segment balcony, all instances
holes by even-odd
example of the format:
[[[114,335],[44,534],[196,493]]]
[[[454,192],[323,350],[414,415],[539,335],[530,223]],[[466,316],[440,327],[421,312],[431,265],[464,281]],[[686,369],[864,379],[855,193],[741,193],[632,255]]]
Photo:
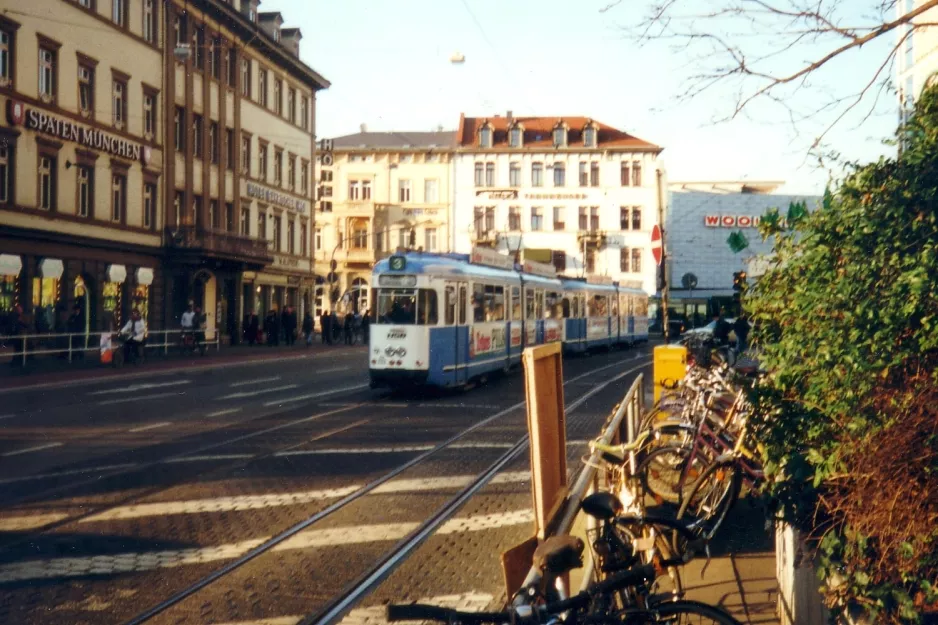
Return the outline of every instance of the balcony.
[[[375,262],[376,256],[374,250],[367,247],[352,247],[344,251],[345,255],[346,263],[353,264],[367,264],[371,265]]]
[[[472,235],[472,240],[475,245],[484,246],[493,246],[497,244],[499,239],[499,233],[493,229],[491,230],[475,231]]]
[[[598,246],[604,242],[605,237],[605,233],[597,229],[582,229],[577,231],[577,240],[580,245],[585,241],[588,244],[594,244]]]
[[[274,261],[269,251],[268,241],[225,231],[216,231],[200,229],[195,226],[180,226],[176,228],[167,228],[165,232],[166,246],[181,256],[188,256],[196,260],[207,257],[262,267]]]

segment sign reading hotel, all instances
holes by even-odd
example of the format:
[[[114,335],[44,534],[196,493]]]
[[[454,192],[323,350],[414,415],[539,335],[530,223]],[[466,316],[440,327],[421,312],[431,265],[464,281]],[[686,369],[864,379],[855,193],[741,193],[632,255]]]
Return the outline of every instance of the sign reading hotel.
[[[718,227],[733,228],[757,228],[761,220],[761,216],[743,215],[704,215],[704,226],[714,228]]]
[[[112,154],[116,156],[132,160],[143,160],[144,164],[149,164],[151,157],[151,148],[110,134],[98,129],[53,116],[37,109],[28,109],[20,102],[8,99],[8,120],[13,125],[23,125],[38,132],[80,144],[86,147]]]
[[[306,212],[306,202],[286,194],[281,193],[252,182],[247,182],[246,193],[248,197],[256,198],[268,203],[273,204],[302,213]]]

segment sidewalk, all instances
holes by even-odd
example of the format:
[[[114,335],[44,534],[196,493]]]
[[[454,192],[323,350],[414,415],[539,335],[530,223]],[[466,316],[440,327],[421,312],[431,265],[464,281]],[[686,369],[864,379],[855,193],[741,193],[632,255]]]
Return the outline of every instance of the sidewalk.
[[[148,353],[146,362],[140,365],[125,365],[119,369],[101,363],[97,351],[87,353],[85,359],[77,359],[72,362],[52,356],[37,357],[25,366],[11,366],[9,362],[0,363],[0,391],[20,389],[73,382],[138,376],[142,373],[157,373],[235,365],[242,363],[258,363],[303,358],[319,354],[344,352],[363,349],[364,345],[347,346],[343,344],[323,345],[318,339],[308,348],[303,340],[292,346],[238,345],[234,346],[208,347],[205,356],[181,354],[178,350],[170,350],[168,354]]]

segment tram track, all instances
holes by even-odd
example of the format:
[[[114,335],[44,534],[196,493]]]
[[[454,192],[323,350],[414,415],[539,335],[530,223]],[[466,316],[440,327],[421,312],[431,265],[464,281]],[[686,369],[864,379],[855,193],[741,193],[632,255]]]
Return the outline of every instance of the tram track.
[[[435,456],[471,434],[521,409],[526,403],[521,401],[486,417],[398,466],[300,522],[276,534],[242,555],[177,591],[172,595],[124,622],[124,625],[140,625],[148,622],[260,557],[270,553],[279,545],[329,518],[350,504],[359,501],[383,485]],[[305,619],[304,623],[323,622],[327,623],[335,620],[404,561],[406,557],[479,490],[491,481],[496,474],[528,447],[528,437],[526,433],[495,461],[478,474],[457,494],[436,510],[414,530],[360,574],[355,580],[325,606]],[[640,354],[635,358],[621,360],[587,371],[564,382],[566,386],[609,369],[633,363],[637,364],[607,380],[595,383],[566,406],[567,413],[574,411],[591,398],[622,378],[648,366],[647,355]]]

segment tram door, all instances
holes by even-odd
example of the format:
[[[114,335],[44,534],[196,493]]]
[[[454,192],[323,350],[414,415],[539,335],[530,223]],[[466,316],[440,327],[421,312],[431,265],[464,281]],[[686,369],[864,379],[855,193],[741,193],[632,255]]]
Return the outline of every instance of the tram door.
[[[447,282],[445,288],[447,300],[447,325],[453,324],[453,361],[456,383],[465,383],[468,379],[468,334],[466,309],[468,292],[466,283],[459,283]]]

